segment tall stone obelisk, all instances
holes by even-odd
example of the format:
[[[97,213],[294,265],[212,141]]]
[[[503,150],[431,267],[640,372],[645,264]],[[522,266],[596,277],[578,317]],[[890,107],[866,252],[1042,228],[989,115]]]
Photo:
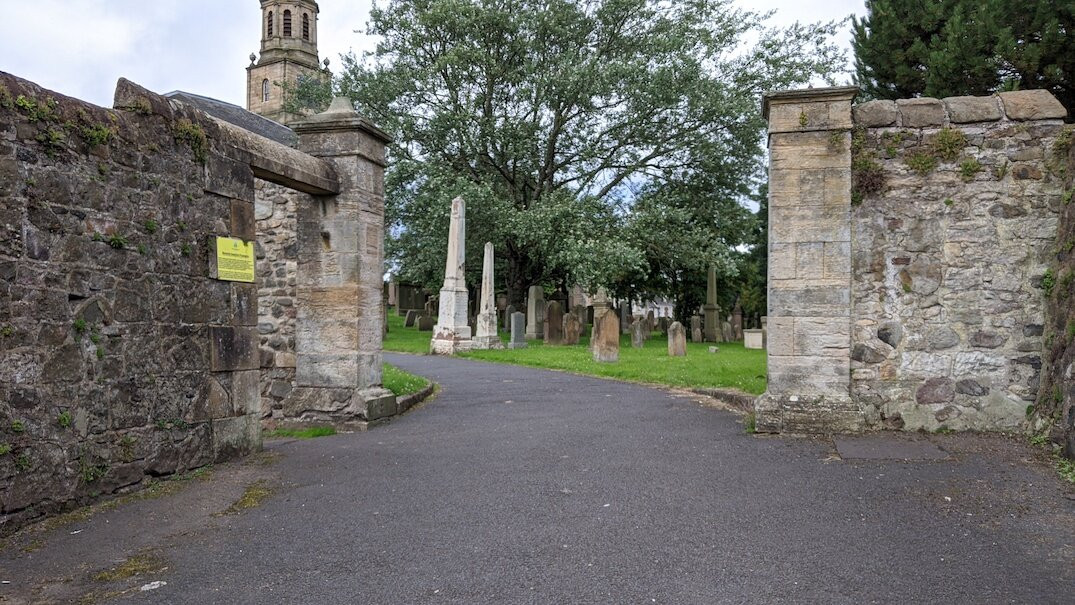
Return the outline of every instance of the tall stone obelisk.
[[[721,331],[720,321],[718,316],[719,308],[717,302],[716,268],[710,265],[708,272],[707,291],[706,303],[703,305],[704,317],[704,331],[705,341],[710,342],[718,342]]]
[[[497,333],[498,324],[496,311],[494,283],[494,250],[492,242],[487,242],[484,248],[483,271],[479,312],[476,322],[476,334],[473,345],[475,349],[500,349],[504,347]]]
[[[460,196],[452,201],[444,283],[440,291],[438,323],[434,326],[431,347],[431,353],[449,355],[472,349],[471,329],[468,323],[468,293],[465,283],[465,202]]]

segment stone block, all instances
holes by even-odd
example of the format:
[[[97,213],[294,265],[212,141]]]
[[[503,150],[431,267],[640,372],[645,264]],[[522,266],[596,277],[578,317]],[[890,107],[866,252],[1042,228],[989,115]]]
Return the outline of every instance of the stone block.
[[[851,338],[850,320],[848,316],[826,317],[819,317],[797,316],[794,320],[794,354],[802,356],[829,357],[846,357],[850,356]]]
[[[744,329],[744,347],[747,349],[765,349],[762,329]]]
[[[245,201],[250,203],[254,203],[254,175],[249,165],[215,153],[210,153],[206,164],[204,190],[223,196]]]
[[[237,199],[232,199],[230,203],[230,231],[231,237],[243,239],[248,242],[256,240],[256,222],[254,212],[254,204],[248,201]]]
[[[996,96],[987,96],[983,97],[973,96],[944,97],[943,102],[947,110],[949,118],[952,123],[966,123],[999,121],[1003,116]]]
[[[1066,117],[1067,112],[1063,105],[1047,90],[1038,89],[998,93],[1004,107],[1005,112],[1009,119],[1021,120],[1062,119]]]
[[[348,387],[355,388],[359,386],[359,375],[357,353],[301,353],[297,357],[296,377],[295,381],[297,386],[344,388]]]
[[[842,283],[792,284],[788,286],[770,287],[768,304],[770,316],[793,317],[849,317],[851,308],[850,285],[846,281]]]
[[[850,390],[850,357],[778,356],[770,352],[768,356],[768,394],[791,395],[806,397],[825,397],[848,398]]]
[[[902,120],[901,125],[906,128],[917,128],[937,126],[944,124],[946,117],[944,104],[938,99],[926,97],[921,98],[901,99],[896,101]]]
[[[213,462],[223,462],[244,456],[261,450],[261,442],[260,419],[255,416],[245,415],[236,417],[216,419],[211,422],[213,458]]]
[[[850,167],[850,150],[845,146],[833,147],[830,131],[819,132],[783,133],[770,135],[770,160],[771,172],[788,169],[797,170],[811,170]]]
[[[816,206],[770,208],[770,243],[831,242],[849,242],[851,237],[850,216],[850,205],[842,207]]]
[[[873,100],[853,106],[853,118],[856,125],[866,127],[883,127],[895,125],[899,113],[895,102],[890,100]]]
[[[256,284],[231,282],[231,324],[235,326],[255,326],[258,322],[258,289]]]
[[[260,368],[260,357],[258,351],[259,337],[256,328],[228,326],[209,326],[210,352],[210,370],[215,372],[224,371],[247,370],[255,370]]]
[[[611,363],[618,362],[619,356],[620,333],[619,318],[616,313],[608,312],[595,320],[592,348],[594,361],[605,363]]]

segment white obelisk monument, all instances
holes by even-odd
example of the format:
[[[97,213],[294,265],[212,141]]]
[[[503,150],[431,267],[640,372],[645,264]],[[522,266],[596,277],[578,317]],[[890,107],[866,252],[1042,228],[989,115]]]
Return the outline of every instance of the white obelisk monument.
[[[465,202],[460,196],[452,201],[444,283],[440,291],[438,323],[434,326],[431,347],[431,353],[450,355],[473,348],[473,343],[467,314],[468,306],[468,293],[465,283]]]
[[[483,273],[479,313],[476,322],[476,335],[474,339],[474,349],[503,349],[503,344],[497,333],[498,324],[495,304],[494,279],[494,249],[492,243],[487,242],[484,248]]]

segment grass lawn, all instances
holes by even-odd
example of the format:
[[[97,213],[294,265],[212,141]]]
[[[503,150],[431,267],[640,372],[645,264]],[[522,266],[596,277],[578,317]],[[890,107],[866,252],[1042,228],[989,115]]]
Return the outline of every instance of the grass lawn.
[[[389,364],[385,363],[383,366],[383,386],[398,396],[408,395],[417,392],[426,387],[430,383],[427,379],[404,371]]]
[[[667,357],[667,338],[656,332],[643,349],[631,348],[629,334],[621,338],[620,361],[614,365],[593,362],[586,337],[578,346],[553,347],[531,340],[527,349],[471,351],[460,356],[486,361],[568,371],[576,373],[631,381],[680,387],[716,387],[733,388],[752,394],[763,394],[766,384],[766,358],[764,350],[748,350],[740,343],[721,343],[717,354],[708,353],[709,343],[687,343],[687,357],[675,358]],[[431,333],[404,327],[404,319],[389,310],[389,333],[384,342],[385,351],[428,354]],[[385,384],[388,389],[388,376],[386,364]]]

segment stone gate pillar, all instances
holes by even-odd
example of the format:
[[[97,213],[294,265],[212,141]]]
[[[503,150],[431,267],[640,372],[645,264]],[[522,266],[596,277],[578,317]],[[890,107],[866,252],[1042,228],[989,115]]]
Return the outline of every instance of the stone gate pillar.
[[[850,152],[851,102],[858,90],[852,86],[768,93],[763,100],[763,113],[769,121],[770,170],[769,174],[768,389],[756,402],[756,429],[767,432],[835,432],[861,430],[865,418],[850,397],[851,301],[851,156]]]
[[[395,413],[395,398],[382,387],[382,326],[385,146],[390,140],[388,136],[355,112],[349,100],[337,98],[327,111],[294,125],[302,151],[329,162],[337,171],[340,187],[338,195],[321,197],[297,210],[297,243],[298,247],[295,406],[290,415],[337,420],[372,420]]]

